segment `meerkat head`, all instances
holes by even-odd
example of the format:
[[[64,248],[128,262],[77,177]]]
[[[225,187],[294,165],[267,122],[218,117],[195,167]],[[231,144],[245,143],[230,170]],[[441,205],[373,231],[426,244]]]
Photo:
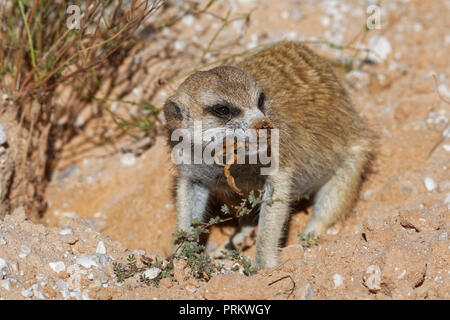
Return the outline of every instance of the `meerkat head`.
[[[169,98],[163,107],[168,129],[172,131],[178,128],[188,128],[192,126],[194,121],[202,121],[203,129],[210,129],[214,128],[220,129],[249,129],[253,123],[267,116],[270,107],[262,89],[248,74],[238,68],[230,66],[220,66],[207,71],[199,71],[188,77],[180,86],[174,95]]]

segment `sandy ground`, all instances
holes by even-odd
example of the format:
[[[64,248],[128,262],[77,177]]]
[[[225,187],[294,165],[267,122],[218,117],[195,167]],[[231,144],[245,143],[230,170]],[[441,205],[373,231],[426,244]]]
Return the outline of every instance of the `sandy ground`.
[[[175,228],[175,211],[172,190],[175,168],[171,163],[164,137],[158,136],[153,146],[141,155],[119,152],[110,145],[94,146],[78,139],[66,147],[67,154],[56,170],[47,192],[49,207],[40,224],[31,223],[19,209],[0,223],[0,298],[15,299],[326,299],[448,299],[450,291],[450,242],[448,238],[450,223],[450,67],[448,60],[450,49],[450,1],[403,1],[380,1],[382,29],[370,31],[360,46],[370,44],[380,55],[376,64],[368,64],[348,73],[337,70],[359,111],[380,137],[378,154],[361,191],[360,199],[346,221],[331,228],[318,244],[308,248],[301,245],[297,234],[302,231],[312,211],[309,203],[303,210],[292,214],[281,253],[281,263],[277,268],[262,270],[250,278],[238,272],[215,276],[207,283],[181,280],[176,282],[163,281],[159,288],[143,286],[137,279],[129,279],[122,284],[117,283],[112,270],[112,261],[125,262],[129,253],[165,256],[170,252]],[[346,44],[360,34],[365,21],[366,1],[247,1],[230,1],[233,12],[246,12],[255,7],[248,30],[240,37],[237,52],[283,38],[294,40],[323,40]],[[194,44],[207,42],[219,26],[206,17],[198,21],[182,20],[175,36],[185,53],[173,59],[188,72],[190,62],[203,51]],[[137,89],[124,98],[131,98],[156,86],[155,70],[170,71],[171,66],[162,63],[149,65],[145,73],[138,73],[130,80]],[[360,53],[332,49],[325,45],[311,45],[312,48],[330,58],[342,60],[362,57]],[[208,240],[209,248],[217,247],[233,232],[234,224],[214,227]],[[244,26],[237,21],[220,34],[217,48],[225,47]],[[159,107],[177,83],[159,89],[153,101]],[[244,254],[252,257],[254,250],[254,234],[247,239]],[[222,56],[218,49],[208,59]],[[226,10],[218,6],[217,11],[223,14]],[[147,55],[144,48],[139,54]]]

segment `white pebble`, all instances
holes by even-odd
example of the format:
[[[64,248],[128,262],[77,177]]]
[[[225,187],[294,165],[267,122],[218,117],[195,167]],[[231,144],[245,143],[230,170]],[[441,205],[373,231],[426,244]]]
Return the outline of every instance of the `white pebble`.
[[[66,228],[61,229],[59,233],[61,235],[70,235],[74,232],[73,231],[70,227],[66,227]]]
[[[444,200],[444,204],[450,204],[450,194],[449,192],[446,196],[446,198]]]
[[[151,280],[152,279],[156,278],[161,272],[161,269],[153,267],[146,270],[143,274],[146,278]]]
[[[442,134],[444,138],[450,138],[450,126],[448,127],[444,130]]]
[[[38,284],[36,284],[32,286],[33,294],[35,298],[43,300],[47,300],[49,299],[48,295],[45,294],[38,290]]]
[[[101,254],[105,254],[107,253],[106,248],[103,241],[99,241],[99,242],[96,248],[96,253]]]
[[[424,180],[424,182],[425,186],[428,191],[434,191],[437,187],[437,185],[435,181],[430,177],[426,177]]]
[[[8,264],[5,259],[0,258],[0,280],[5,278],[6,276],[10,274],[10,269]]]
[[[139,255],[143,256],[147,253],[143,250],[139,249],[136,249],[131,252],[135,255]]]
[[[7,243],[6,239],[2,236],[0,236],[0,245],[6,245]]]
[[[182,50],[186,49],[187,45],[185,41],[181,40],[177,40],[176,42],[175,40],[174,46],[174,50],[177,51],[184,51]]]
[[[106,265],[108,261],[109,260],[107,256],[103,254],[82,254],[76,259],[76,263],[88,269],[94,266],[98,268],[106,266]]]
[[[18,256],[21,258],[26,258],[28,254],[32,253],[31,252],[31,249],[27,246],[26,245],[22,245],[21,248],[21,252]]]
[[[2,125],[0,123],[0,145],[2,145],[6,143],[7,141],[7,135]]]
[[[333,277],[334,287],[335,289],[341,285],[342,285],[343,281],[343,279],[342,275],[338,274],[334,274]]]
[[[182,23],[186,26],[190,27],[191,26],[195,23],[195,17],[192,15],[191,14],[184,16],[182,19]]]
[[[440,84],[437,89],[438,89],[439,93],[443,96],[448,97],[446,98],[450,98],[450,91],[446,85],[444,84]]]
[[[363,278],[365,286],[371,291],[379,291],[381,288],[381,272],[380,268],[376,265],[371,265],[366,269],[366,273]]]
[[[56,262],[50,262],[49,265],[52,270],[57,273],[64,271],[65,271],[66,267],[63,261],[58,261]]]
[[[375,35],[370,39],[368,44],[369,48],[372,52],[369,53],[369,59],[370,59],[376,62],[381,62],[385,60],[391,52],[392,48],[390,43],[386,37],[381,35]]]
[[[365,191],[363,195],[363,200],[369,200],[371,197],[373,193],[372,190],[369,189]]]
[[[26,298],[31,298],[33,296],[33,292],[32,288],[27,288],[29,289],[23,289],[21,292],[22,296]]]
[[[136,159],[133,153],[127,153],[123,155],[120,161],[125,166],[132,166],[136,163]]]
[[[6,279],[4,280],[0,280],[0,287],[3,287],[5,290],[10,291],[11,289],[11,284],[10,279]]]
[[[443,147],[445,151],[450,152],[450,144],[444,144]]]

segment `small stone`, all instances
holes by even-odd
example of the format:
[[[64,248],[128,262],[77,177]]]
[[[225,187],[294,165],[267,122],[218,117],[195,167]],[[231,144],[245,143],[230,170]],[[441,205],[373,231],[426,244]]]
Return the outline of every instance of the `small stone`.
[[[450,144],[444,144],[443,147],[445,151],[450,152]]]
[[[442,241],[447,241],[448,239],[448,232],[441,232],[439,235],[438,239]]]
[[[447,194],[445,199],[444,200],[444,204],[450,204],[450,193],[448,194]]]
[[[2,146],[0,146],[0,155],[2,155],[6,153],[6,149]]]
[[[3,145],[7,143],[7,135],[2,125],[0,123],[0,145]]]
[[[306,290],[305,299],[308,300],[314,298],[315,294],[314,288],[312,284],[308,282],[307,287],[306,285]]]
[[[442,136],[445,138],[450,138],[450,126],[448,127],[443,131]]]
[[[99,242],[96,248],[96,253],[100,254],[104,254],[103,255],[107,253],[106,248],[103,241],[99,241]]]
[[[61,235],[69,235],[73,234],[73,230],[69,227],[68,227],[61,229],[59,233]]]
[[[342,275],[338,274],[334,274],[333,277],[334,287],[335,289],[342,285],[343,283],[343,279]]]
[[[174,50],[177,51],[182,51],[186,49],[187,45],[185,41],[181,40],[176,40],[174,44]]]
[[[22,296],[26,298],[29,298],[33,297],[33,292],[32,288],[27,288],[29,289],[23,289],[21,292]]]
[[[185,26],[189,27],[193,25],[195,22],[195,17],[193,15],[189,14],[187,15],[182,18],[182,22]]]
[[[26,245],[22,245],[21,248],[21,252],[18,256],[21,258],[25,258],[31,253],[31,249],[27,246]]]
[[[364,285],[372,292],[376,292],[380,290],[381,290],[381,271],[378,265],[370,265],[366,270],[365,274],[363,277]]]
[[[450,181],[444,181],[439,184],[439,191],[442,192],[449,191],[450,189]]]
[[[66,218],[70,218],[75,219],[78,217],[76,213],[74,212],[64,212],[63,214],[62,212],[62,217]]]
[[[370,199],[373,193],[372,190],[368,189],[370,190],[366,190],[363,195],[362,199],[367,201],[368,200]]]
[[[161,272],[161,269],[153,267],[146,270],[143,274],[146,278],[151,280],[152,279],[156,278]]]
[[[58,273],[64,271],[65,271],[66,267],[64,263],[65,262],[59,261],[57,262],[50,262],[49,265],[54,272]]]
[[[100,268],[105,267],[109,259],[106,255],[102,254],[82,254],[76,259],[76,263],[88,269],[94,266],[98,268]]]
[[[132,153],[125,153],[121,158],[121,160],[120,160],[123,165],[128,167],[132,166],[136,163],[136,159],[134,154]]]
[[[8,264],[5,259],[0,258],[0,280],[5,279],[10,273],[10,269]]]
[[[35,298],[43,300],[48,300],[49,298],[47,294],[43,293],[42,292],[38,290],[38,285],[36,284],[32,286],[33,294]]]
[[[437,184],[436,183],[432,178],[428,177],[427,176],[424,180],[424,182],[425,186],[428,191],[433,191],[437,188]]]
[[[11,289],[11,284],[10,279],[6,279],[4,280],[0,280],[0,287],[4,288],[5,290],[10,291]]]
[[[6,239],[2,236],[0,236],[0,245],[6,245],[7,243]]]
[[[377,35],[372,37],[369,41],[368,46],[371,51],[369,54],[369,59],[374,61],[378,63],[384,61],[388,57],[392,50],[391,44],[390,43],[388,39],[384,36],[380,35]]]
[[[349,85],[357,90],[360,90],[368,86],[370,79],[369,75],[365,72],[364,72],[357,70],[351,70],[345,77],[346,81],[350,84]]]
[[[131,252],[135,255],[139,255],[143,256],[147,253],[143,250],[139,249],[136,249]]]
[[[108,277],[106,275],[102,275],[100,279],[101,284],[107,284],[108,282]]]
[[[186,290],[191,293],[191,294],[196,292],[197,288],[188,285],[188,286],[185,287]]]

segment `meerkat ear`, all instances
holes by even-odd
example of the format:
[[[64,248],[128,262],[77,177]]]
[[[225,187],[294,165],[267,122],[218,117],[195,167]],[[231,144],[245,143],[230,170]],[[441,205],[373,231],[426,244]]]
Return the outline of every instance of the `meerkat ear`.
[[[170,100],[168,100],[165,104],[163,110],[164,108],[164,115],[168,123],[174,121],[179,121],[183,120],[183,116],[182,111],[178,104]]]

